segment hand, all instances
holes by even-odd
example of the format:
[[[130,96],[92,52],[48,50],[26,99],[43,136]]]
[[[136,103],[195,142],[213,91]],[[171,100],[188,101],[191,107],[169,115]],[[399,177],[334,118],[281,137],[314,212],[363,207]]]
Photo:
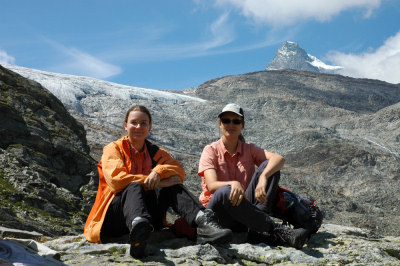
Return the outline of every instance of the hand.
[[[177,184],[181,184],[183,183],[179,176],[175,175],[173,176],[172,176],[168,178],[161,180],[159,184],[159,187],[169,187]]]
[[[151,172],[147,177],[145,181],[144,182],[144,187],[149,190],[153,190],[159,186],[160,180],[160,176],[159,174],[155,172]]]
[[[258,202],[262,203],[266,203],[267,202],[266,193],[267,180],[265,177],[261,176],[255,190],[255,196]]]
[[[230,196],[229,198],[233,206],[239,206],[245,196],[244,190],[242,186],[238,181],[233,181],[235,182],[231,183],[231,191]]]

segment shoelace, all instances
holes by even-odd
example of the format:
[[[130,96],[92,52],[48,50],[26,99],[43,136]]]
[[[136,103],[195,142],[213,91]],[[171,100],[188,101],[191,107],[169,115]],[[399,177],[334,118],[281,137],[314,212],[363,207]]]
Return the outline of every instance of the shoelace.
[[[211,226],[218,228],[222,228],[222,227],[218,222],[217,218],[216,218],[214,213],[211,213],[209,212],[204,214],[206,218],[209,218],[205,220],[205,224],[209,224]]]
[[[293,229],[292,229],[289,227],[287,227],[283,226],[276,229],[279,233],[280,232],[281,235],[287,237],[292,237],[293,235]]]

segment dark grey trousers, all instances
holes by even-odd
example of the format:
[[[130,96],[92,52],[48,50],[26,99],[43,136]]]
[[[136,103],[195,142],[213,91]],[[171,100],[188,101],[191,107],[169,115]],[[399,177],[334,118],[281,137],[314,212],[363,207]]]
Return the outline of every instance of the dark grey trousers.
[[[213,210],[217,215],[222,225],[231,229],[234,231],[247,231],[248,229],[259,232],[270,232],[274,227],[274,222],[268,214],[275,203],[277,185],[280,177],[280,171],[277,172],[269,178],[266,190],[267,194],[267,203],[263,204],[258,202],[255,197],[255,190],[260,176],[269,161],[265,161],[258,168],[254,174],[250,183],[245,192],[246,196],[250,201],[243,200],[239,206],[233,206],[229,200],[229,196],[231,191],[231,186],[227,185],[220,188],[214,193],[207,207]]]

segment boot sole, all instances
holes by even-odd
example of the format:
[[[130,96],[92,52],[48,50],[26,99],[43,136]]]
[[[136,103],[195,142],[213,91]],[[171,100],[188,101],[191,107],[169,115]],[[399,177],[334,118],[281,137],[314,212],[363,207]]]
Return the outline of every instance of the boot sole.
[[[301,235],[301,237],[298,237],[293,245],[293,247],[299,250],[303,249],[302,248],[305,244],[308,239],[309,233],[308,235],[308,231],[304,229],[304,230]]]
[[[139,258],[144,256],[145,253],[146,243],[151,231],[151,227],[148,221],[144,220],[138,222],[134,227],[130,233],[130,241],[129,239],[130,245],[130,255],[135,258]]]

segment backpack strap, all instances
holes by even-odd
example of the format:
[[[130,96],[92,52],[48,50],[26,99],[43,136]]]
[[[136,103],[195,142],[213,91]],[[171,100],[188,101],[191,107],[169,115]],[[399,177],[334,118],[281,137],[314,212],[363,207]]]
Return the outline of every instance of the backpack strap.
[[[154,158],[156,154],[160,148],[156,145],[152,143],[146,139],[145,142],[146,146],[152,161],[152,168],[154,168],[157,164],[158,162],[161,158],[159,160],[155,161]]]

